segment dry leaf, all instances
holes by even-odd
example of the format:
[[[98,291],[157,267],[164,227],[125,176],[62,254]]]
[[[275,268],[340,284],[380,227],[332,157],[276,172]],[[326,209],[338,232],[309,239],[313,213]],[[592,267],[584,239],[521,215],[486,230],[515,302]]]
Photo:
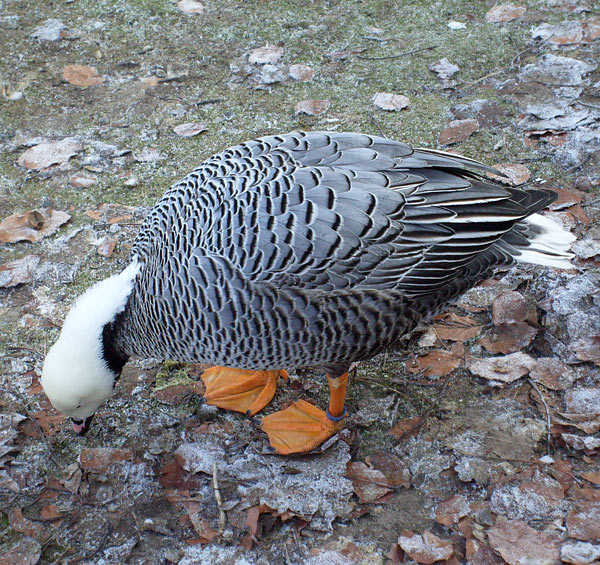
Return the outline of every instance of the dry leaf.
[[[435,324],[433,328],[438,338],[444,340],[456,341],[463,342],[478,336],[483,326],[463,327],[456,325],[439,325]]]
[[[30,148],[21,155],[17,161],[19,165],[29,169],[33,169],[37,170],[44,169],[53,165],[65,163],[73,156],[77,154],[81,149],[81,144],[76,138],[72,137],[55,142],[42,143]]]
[[[17,532],[33,538],[40,538],[42,535],[43,529],[41,524],[32,521],[24,517],[21,509],[17,507],[13,507],[8,512],[8,518],[12,529]]]
[[[460,70],[458,66],[454,64],[450,63],[451,62],[445,57],[434,63],[429,66],[429,70],[436,73],[441,79],[445,80],[450,78]]]
[[[526,375],[535,367],[536,363],[534,359],[528,355],[520,352],[516,352],[506,356],[483,359],[479,359],[471,358],[468,362],[468,369],[474,374],[489,380],[496,381],[503,383],[510,383]]]
[[[63,78],[71,84],[82,87],[85,87],[102,84],[104,81],[104,77],[100,75],[95,67],[80,65],[66,65],[63,70]]]
[[[530,371],[530,376],[536,383],[540,383],[547,388],[553,390],[565,390],[571,387],[576,378],[576,375],[573,369],[565,364],[557,358],[553,358],[546,357],[536,359],[536,366]]]
[[[498,23],[511,21],[518,18],[527,12],[527,8],[524,6],[519,6],[508,2],[507,4],[495,5],[488,11],[485,17],[485,21],[489,23]]]
[[[576,189],[554,189],[552,191],[557,193],[558,197],[550,206],[550,210],[562,210],[581,203],[585,195],[583,192]]]
[[[98,254],[107,258],[111,256],[114,250],[117,243],[117,238],[111,237],[105,237],[102,241],[97,247]]]
[[[524,322],[518,323],[507,323],[498,325],[495,329],[477,342],[485,347],[487,351],[493,354],[501,353],[504,354],[515,353],[530,345],[537,334],[537,329]]]
[[[420,416],[414,416],[414,417],[397,421],[388,433],[394,437],[399,440],[406,436],[407,434],[411,434],[418,430],[421,425],[424,421],[424,418]]]
[[[43,238],[55,232],[72,217],[65,212],[52,210],[51,208],[44,208],[40,210],[32,210],[22,214],[14,214],[4,219],[0,224],[0,243],[11,243],[22,241],[38,242]]]
[[[80,463],[82,468],[87,470],[104,471],[113,463],[123,461],[132,461],[134,458],[134,452],[130,449],[104,448],[83,448],[80,454]]]
[[[140,153],[134,156],[135,160],[139,162],[156,162],[164,159],[164,157],[156,148],[144,147]]]
[[[42,552],[42,548],[39,542],[31,538],[23,538],[14,545],[0,557],[0,565],[35,565],[39,562]]]
[[[470,512],[470,506],[468,500],[463,495],[455,495],[440,503],[437,507],[435,513],[435,521],[447,527],[449,527],[457,523],[461,517],[467,516]]]
[[[510,323],[516,323],[528,321],[533,323],[537,323],[537,314],[535,306],[518,292],[511,291],[500,295],[493,300],[492,307],[492,318],[495,325]]]
[[[600,503],[589,501],[582,501],[577,503],[567,516],[566,523],[569,535],[572,538],[585,541],[598,541],[600,538]]]
[[[97,178],[94,176],[87,176],[79,173],[74,175],[69,179],[69,183],[73,186],[77,188],[87,188],[92,186],[97,183]]]
[[[499,163],[492,166],[505,176],[487,173],[488,177],[504,184],[515,186],[525,183],[531,176],[529,169],[524,165],[516,163]]]
[[[475,119],[466,119],[462,120],[456,120],[451,122],[443,129],[438,138],[438,142],[442,145],[448,145],[463,141],[479,130],[479,122]]]
[[[309,82],[313,79],[315,72],[312,68],[306,65],[302,64],[294,64],[289,67],[289,76],[294,79],[305,82]]]
[[[248,62],[252,64],[272,64],[277,63],[283,54],[283,48],[271,45],[270,45],[252,50],[249,55]]]
[[[347,471],[346,476],[353,481],[353,485],[354,491],[359,498],[360,503],[373,503],[391,491],[389,483],[384,475],[381,471],[371,468],[362,462],[355,461],[347,463]]]
[[[0,288],[6,288],[16,286],[20,284],[25,284],[31,281],[35,270],[39,263],[41,257],[33,255],[28,255],[23,258],[8,262],[4,264],[0,265]]]
[[[180,0],[177,4],[177,8],[182,12],[188,14],[202,14],[205,8],[204,5],[199,2],[192,0]]]
[[[401,486],[407,488],[410,486],[410,471],[398,457],[393,454],[381,451],[377,451],[370,454],[366,459],[366,463],[373,469],[381,471],[390,487],[397,487]]]
[[[600,546],[584,542],[568,541],[561,546],[561,558],[563,562],[575,565],[593,565],[598,563],[600,559]]]
[[[186,138],[195,136],[202,132],[207,131],[206,127],[203,123],[195,122],[190,122],[176,126],[173,130],[176,134],[182,137]]]
[[[406,96],[389,93],[378,92],[372,97],[372,101],[375,106],[386,111],[399,111],[409,106],[410,100]]]
[[[314,116],[322,114],[327,111],[330,106],[330,100],[307,100],[299,102],[295,105],[295,114],[305,114],[309,115]]]
[[[462,361],[462,356],[456,354],[450,351],[438,349],[433,351],[422,357],[417,358],[414,365],[407,364],[407,370],[412,373],[418,373],[423,371],[425,376],[430,377],[434,376],[441,377],[446,375],[461,365]]]
[[[561,433],[561,436],[565,443],[576,450],[580,450],[592,453],[600,448],[600,438],[592,436],[581,436],[573,434],[565,433]]]
[[[600,366],[600,335],[593,335],[591,336],[585,337],[578,340],[572,344],[573,351],[574,351],[577,358],[582,361],[589,361],[594,363],[595,365]]]
[[[416,534],[410,531],[404,530],[398,539],[398,543],[403,550],[414,560],[418,563],[431,564],[437,561],[450,559],[454,553],[453,547],[451,542],[439,538],[429,531],[425,531],[422,535]]]
[[[488,530],[488,537],[491,547],[503,557],[505,561],[511,565],[526,565],[534,563],[538,565],[551,565],[559,563],[559,554],[558,545],[561,535],[557,532],[541,532],[532,528],[522,521],[516,520],[499,523]]]

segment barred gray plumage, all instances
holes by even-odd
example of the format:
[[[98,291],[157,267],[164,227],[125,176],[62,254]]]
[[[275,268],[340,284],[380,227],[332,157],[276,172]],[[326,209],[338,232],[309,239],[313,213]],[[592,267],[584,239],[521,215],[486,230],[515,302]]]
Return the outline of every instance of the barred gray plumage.
[[[527,232],[514,224],[554,200],[554,192],[517,190],[489,183],[472,172],[492,170],[468,159],[424,150],[413,151],[408,145],[375,136],[350,133],[311,132],[266,137],[233,147],[207,160],[169,190],[144,222],[131,252],[143,264],[126,309],[114,329],[116,346],[128,355],[149,356],[257,369],[271,369],[297,366],[338,367],[342,373],[350,363],[370,357],[412,329],[420,318],[434,311],[489,274],[494,266],[510,264],[521,246],[528,246]]]
[[[553,191],[507,188],[482,176],[493,169],[464,157],[410,146],[380,137],[356,133],[300,132],[260,138],[228,149],[205,161],[165,193],[146,219],[134,243],[129,267],[121,274],[98,284],[82,297],[67,318],[60,338],[47,357],[41,382],[55,406],[72,417],[77,433],[84,432],[93,413],[105,399],[129,356],[166,358],[179,361],[209,363],[229,368],[262,371],[261,375],[220,370],[206,372],[207,398],[219,406],[254,414],[268,404],[274,393],[279,370],[302,366],[325,368],[330,379],[330,414],[302,402],[263,419],[263,428],[280,454],[310,450],[332,434],[343,417],[346,373],[352,362],[363,360],[394,344],[421,320],[431,315],[498,268],[520,261],[567,268],[572,237],[553,222],[536,213],[555,199]],[[69,342],[87,340],[75,358]],[[82,369],[64,369],[65,364],[90,367],[85,377]]]

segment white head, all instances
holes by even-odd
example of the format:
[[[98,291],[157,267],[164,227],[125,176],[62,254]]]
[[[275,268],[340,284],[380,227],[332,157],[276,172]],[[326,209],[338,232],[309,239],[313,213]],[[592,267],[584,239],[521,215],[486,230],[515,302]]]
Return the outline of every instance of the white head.
[[[80,434],[85,433],[94,413],[111,395],[115,380],[118,376],[109,367],[105,358],[102,335],[104,326],[114,320],[117,315],[124,310],[136,276],[141,268],[135,261],[120,273],[97,283],[82,295],[72,307],[65,320],[58,340],[49,351],[43,364],[41,382],[43,389],[54,407],[72,419],[74,430]]]

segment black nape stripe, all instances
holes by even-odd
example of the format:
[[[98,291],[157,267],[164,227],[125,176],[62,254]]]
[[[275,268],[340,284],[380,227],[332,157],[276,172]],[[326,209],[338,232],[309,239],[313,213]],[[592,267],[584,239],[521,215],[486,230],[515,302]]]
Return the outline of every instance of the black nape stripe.
[[[108,367],[115,374],[115,382],[119,379],[121,372],[129,357],[118,350],[114,344],[114,325],[120,316],[118,316],[114,321],[104,325],[102,333],[102,356]]]

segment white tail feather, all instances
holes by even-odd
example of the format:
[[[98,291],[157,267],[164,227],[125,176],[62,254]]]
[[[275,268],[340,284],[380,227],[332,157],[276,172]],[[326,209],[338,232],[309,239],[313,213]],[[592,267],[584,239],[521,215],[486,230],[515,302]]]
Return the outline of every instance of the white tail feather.
[[[562,228],[559,224],[552,220],[539,214],[534,214],[521,221],[534,227],[541,232],[533,238],[529,247],[519,249],[521,254],[514,257],[518,262],[529,263],[546,266],[567,269],[572,268],[571,259],[575,256],[569,252],[572,243],[577,239],[571,233]]]

